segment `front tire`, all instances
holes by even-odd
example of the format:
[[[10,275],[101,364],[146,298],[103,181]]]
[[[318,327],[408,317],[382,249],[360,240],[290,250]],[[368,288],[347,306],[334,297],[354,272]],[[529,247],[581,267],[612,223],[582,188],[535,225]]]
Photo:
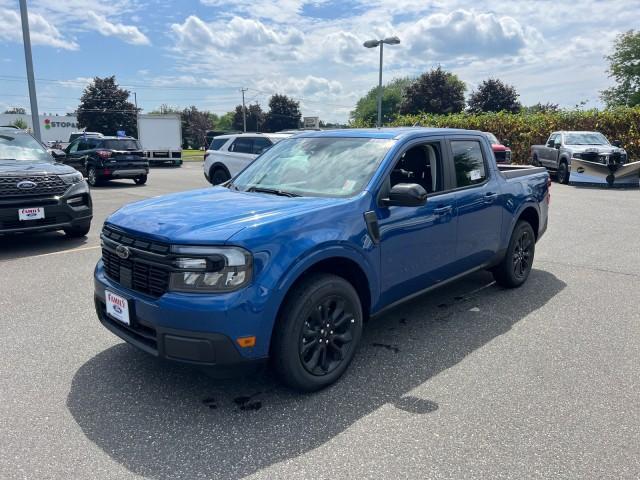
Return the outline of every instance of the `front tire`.
[[[566,161],[562,161],[559,165],[558,172],[557,174],[559,183],[564,184],[568,184],[569,182],[569,178],[570,174],[567,162]]]
[[[359,297],[353,286],[343,278],[329,274],[315,274],[304,280],[293,289],[279,317],[274,331],[272,349],[275,370],[282,382],[293,389],[306,392],[315,391],[326,387],[338,380],[347,368],[354,356],[362,334],[363,322],[362,308]]]
[[[527,279],[531,270],[535,252],[535,237],[533,229],[530,223],[521,220],[516,225],[512,234],[506,254],[500,264],[495,267],[492,271],[496,283],[507,288],[516,288],[521,286]]]
[[[89,221],[88,223],[67,228],[63,230],[67,237],[72,238],[80,238],[86,236],[90,230],[91,225]]]
[[[146,175],[141,175],[133,179],[136,185],[144,185],[147,181],[148,176],[145,174]]]

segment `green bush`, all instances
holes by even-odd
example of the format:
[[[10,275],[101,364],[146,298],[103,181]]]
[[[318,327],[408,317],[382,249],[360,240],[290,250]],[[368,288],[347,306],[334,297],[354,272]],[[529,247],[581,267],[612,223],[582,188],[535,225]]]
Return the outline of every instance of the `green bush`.
[[[494,133],[499,139],[508,141],[513,152],[513,163],[528,164],[531,145],[544,143],[552,131],[563,130],[596,130],[604,134],[610,141],[620,140],[627,151],[631,160],[640,160],[640,107],[627,107],[600,111],[596,110],[584,110],[535,113],[508,113],[504,112],[471,114],[465,113],[446,115],[423,114],[398,116],[390,125],[395,126],[406,126],[419,125],[425,127],[447,127],[486,131]],[[358,124],[357,127],[371,126]]]

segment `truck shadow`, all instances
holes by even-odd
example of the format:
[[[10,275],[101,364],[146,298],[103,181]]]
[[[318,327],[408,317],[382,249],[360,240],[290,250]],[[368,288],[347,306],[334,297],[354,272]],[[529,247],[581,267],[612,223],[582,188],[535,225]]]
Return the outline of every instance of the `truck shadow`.
[[[30,233],[15,234],[0,237],[0,261],[5,260],[11,260],[19,258],[65,251],[88,246],[92,243],[88,237],[76,238],[69,238],[62,232],[54,232]]]
[[[369,323],[357,356],[344,378],[331,388],[311,395],[301,395],[281,387],[269,373],[232,380],[213,380],[201,371],[160,363],[124,344],[119,344],[100,353],[83,365],[75,374],[67,401],[67,407],[85,435],[111,457],[135,474],[157,479],[186,478],[240,478],[279,462],[299,456],[322,445],[383,405],[388,404],[414,415],[428,414],[440,408],[433,400],[412,395],[411,391],[460,361],[498,336],[507,333],[513,325],[543,306],[567,285],[548,272],[534,269],[527,284],[516,290],[504,290],[491,283],[491,276],[485,272],[477,273],[444,289],[414,300]]]

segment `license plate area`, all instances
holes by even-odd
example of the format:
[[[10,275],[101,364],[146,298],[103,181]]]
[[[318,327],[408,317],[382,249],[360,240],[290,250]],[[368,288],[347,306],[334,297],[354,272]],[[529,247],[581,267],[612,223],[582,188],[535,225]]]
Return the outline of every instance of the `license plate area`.
[[[22,208],[18,210],[18,217],[20,221],[27,221],[43,219],[45,218],[45,209],[41,207],[33,207],[29,208]]]
[[[106,312],[109,317],[116,321],[129,326],[131,325],[130,309],[129,302],[127,299],[108,290],[105,290],[105,296]]]

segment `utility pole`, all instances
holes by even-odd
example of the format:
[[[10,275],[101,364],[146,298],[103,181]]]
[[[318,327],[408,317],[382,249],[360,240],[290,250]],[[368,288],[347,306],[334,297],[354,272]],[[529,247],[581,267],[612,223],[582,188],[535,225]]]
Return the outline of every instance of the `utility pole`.
[[[243,119],[243,132],[247,133],[246,132],[247,130],[246,127],[246,117],[245,98],[245,92],[249,89],[245,88],[241,88],[242,95],[242,99]]]
[[[27,74],[33,130],[35,136],[38,141],[42,140],[39,121],[35,82],[34,75],[32,57],[31,45],[29,28],[28,15],[26,0],[20,0],[21,20],[22,26],[25,57]]]
[[[134,98],[134,102],[136,110],[137,113],[138,108],[137,99],[137,95],[135,91],[133,92]]]

